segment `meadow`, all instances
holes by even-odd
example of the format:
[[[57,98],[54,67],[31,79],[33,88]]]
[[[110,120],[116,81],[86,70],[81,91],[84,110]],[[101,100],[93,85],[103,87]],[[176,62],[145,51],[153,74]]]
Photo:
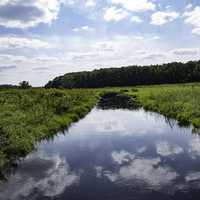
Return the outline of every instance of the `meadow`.
[[[97,99],[96,92],[95,90],[80,90],[76,89],[72,90],[46,89],[5,89],[7,90],[2,89],[0,92],[0,167],[9,161],[24,156],[28,153],[33,150],[37,143],[43,139],[51,138],[56,133],[67,128],[71,123],[76,121],[87,114],[96,103]]]
[[[1,89],[0,92],[0,168],[8,161],[22,157],[23,157],[33,150],[37,143],[44,139],[47,139],[52,137],[59,131],[66,129],[72,123],[83,117],[94,107],[101,95],[111,91],[117,92],[122,95],[122,99],[126,99],[124,95],[130,96],[132,100],[147,110],[158,112],[168,117],[177,119],[181,125],[186,125],[193,124],[197,133],[200,128],[200,84],[196,83],[192,84],[185,84],[163,85],[129,87],[118,88],[88,89],[6,89]],[[129,104],[130,102],[130,98],[128,98]]]
[[[167,117],[177,119],[180,125],[186,126],[192,124],[196,129],[200,128],[200,83],[194,83],[192,84],[184,84],[164,85],[160,85],[140,87],[134,88],[129,90],[128,95],[136,95],[138,100],[144,109],[153,111],[164,115]]]

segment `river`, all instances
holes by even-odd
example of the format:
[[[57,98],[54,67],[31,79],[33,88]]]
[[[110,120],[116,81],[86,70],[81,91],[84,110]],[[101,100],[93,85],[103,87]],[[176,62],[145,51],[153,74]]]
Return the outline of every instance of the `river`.
[[[36,149],[20,162],[16,168],[10,175],[8,180],[0,183],[0,200],[101,200],[166,200],[179,199],[184,200],[188,199],[197,200],[200,198],[200,140],[199,136],[192,133],[192,127],[183,128],[179,126],[175,120],[169,120],[161,115],[151,112],[147,112],[142,109],[134,110],[119,109],[115,110],[110,109],[104,110],[94,108],[87,116],[78,122],[73,124],[70,128],[63,133],[59,133],[50,141],[43,141]]]

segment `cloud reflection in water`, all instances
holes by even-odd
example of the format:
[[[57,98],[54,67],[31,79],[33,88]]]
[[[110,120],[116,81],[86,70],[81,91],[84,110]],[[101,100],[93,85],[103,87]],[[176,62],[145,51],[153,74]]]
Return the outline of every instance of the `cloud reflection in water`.
[[[61,194],[66,188],[66,187],[70,186],[79,181],[79,176],[70,170],[69,166],[65,159],[60,157],[59,155],[48,156],[43,152],[38,152],[30,155],[24,162],[23,167],[18,169],[16,174],[11,176],[6,184],[0,185],[0,199],[19,200],[25,197],[29,198],[28,197],[34,193],[34,191],[38,191],[38,193],[42,193],[45,196],[52,197]]]
[[[158,156],[158,158],[141,158],[126,151],[123,150],[118,152],[116,151],[112,152],[111,156],[113,160],[118,166],[114,171],[106,170],[103,169],[103,167],[96,167],[97,175],[98,178],[106,177],[112,182],[114,182],[118,184],[129,185],[132,183],[134,187],[134,185],[137,181],[142,182],[146,184],[153,189],[157,190],[167,185],[170,185],[179,175],[178,173],[174,171],[171,167],[166,166],[161,166],[161,160]]]

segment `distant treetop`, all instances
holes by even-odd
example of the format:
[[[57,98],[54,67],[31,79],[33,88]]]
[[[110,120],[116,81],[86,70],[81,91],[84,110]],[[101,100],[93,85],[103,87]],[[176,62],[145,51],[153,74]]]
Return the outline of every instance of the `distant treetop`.
[[[177,83],[196,82],[200,82],[200,61],[191,61],[186,63],[176,62],[160,65],[142,66],[132,66],[117,68],[108,68],[96,70],[90,72],[86,71],[84,72],[68,73],[62,76],[57,77],[48,83],[45,87],[48,88],[97,88],[101,87],[124,86],[144,85],[153,84],[160,84]]]
[[[32,88],[31,87],[31,86],[28,81],[23,81],[19,83],[19,88],[24,89]]]

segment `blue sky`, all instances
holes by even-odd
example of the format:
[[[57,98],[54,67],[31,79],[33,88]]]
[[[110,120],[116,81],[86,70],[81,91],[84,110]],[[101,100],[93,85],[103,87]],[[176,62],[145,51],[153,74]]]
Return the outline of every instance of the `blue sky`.
[[[105,67],[117,67],[136,64],[141,65],[157,64],[175,61],[180,61],[185,62],[189,60],[198,60],[200,55],[200,0],[92,0],[0,0],[0,84],[17,84],[22,80],[28,80],[33,86],[41,86],[56,76],[69,72],[76,71],[90,70]]]

